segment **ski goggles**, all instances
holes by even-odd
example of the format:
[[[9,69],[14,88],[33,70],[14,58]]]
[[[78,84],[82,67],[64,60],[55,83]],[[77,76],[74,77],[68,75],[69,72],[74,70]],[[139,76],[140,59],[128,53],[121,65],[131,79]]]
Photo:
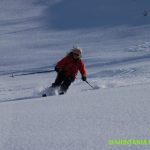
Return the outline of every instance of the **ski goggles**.
[[[74,56],[80,57],[80,54],[77,53],[73,53]]]

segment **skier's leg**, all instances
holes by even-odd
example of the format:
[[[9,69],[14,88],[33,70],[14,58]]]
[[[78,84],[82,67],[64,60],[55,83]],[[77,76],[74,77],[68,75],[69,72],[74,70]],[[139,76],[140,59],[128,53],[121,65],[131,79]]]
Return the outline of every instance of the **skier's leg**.
[[[61,85],[62,81],[59,75],[57,75],[57,76],[54,83],[51,83],[53,84],[46,89],[45,90],[43,94],[42,93],[42,97],[46,97],[48,95],[53,95],[55,92],[55,88],[59,87]]]
[[[62,83],[64,79],[64,75],[63,74],[57,74],[57,76],[54,83],[52,83],[52,86],[49,87],[48,89],[48,91],[52,92],[53,93],[53,91],[55,90],[55,88],[59,87]],[[47,92],[42,94],[42,97],[46,97],[47,96],[47,93],[49,93],[49,92]],[[49,94],[48,95],[49,95]]]
[[[57,76],[54,83],[52,83],[52,87],[59,87],[62,83],[64,79],[64,75],[62,74],[57,74]]]
[[[60,88],[60,94],[65,94],[63,93],[67,92],[68,89],[72,82],[74,81],[72,77],[65,77],[63,82]]]

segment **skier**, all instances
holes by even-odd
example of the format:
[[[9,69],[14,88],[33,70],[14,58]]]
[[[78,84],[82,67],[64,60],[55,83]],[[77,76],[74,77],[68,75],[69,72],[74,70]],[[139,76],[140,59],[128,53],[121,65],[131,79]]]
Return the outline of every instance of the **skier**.
[[[80,71],[82,78],[83,81],[86,81],[86,70],[82,58],[81,60],[82,54],[82,49],[78,47],[73,47],[70,52],[70,53],[58,62],[57,63],[55,67],[55,71],[57,72],[57,76],[54,83],[53,82],[51,88],[58,88],[59,86],[59,94],[63,94],[67,92],[68,89],[71,84],[76,78],[78,71]]]

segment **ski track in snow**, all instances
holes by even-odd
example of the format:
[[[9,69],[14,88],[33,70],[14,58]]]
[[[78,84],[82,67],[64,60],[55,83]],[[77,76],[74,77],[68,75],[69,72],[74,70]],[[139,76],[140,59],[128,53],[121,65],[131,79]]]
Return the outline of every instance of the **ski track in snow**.
[[[114,74],[114,75],[109,72],[104,72],[108,75],[102,76],[102,72],[98,73],[95,74],[97,75],[91,74],[92,78],[90,77],[87,79],[89,80],[91,85],[95,87],[94,89],[91,87],[86,83],[80,80],[79,79],[74,82],[68,91],[72,91],[75,90],[79,92],[84,92],[96,90],[106,89],[115,88],[124,87],[142,84],[149,84],[150,82],[150,77],[136,76],[132,76],[128,74],[132,72],[130,71],[128,71],[121,74],[119,72],[119,76],[113,70]],[[1,88],[0,90],[1,94],[1,98],[0,103],[7,102],[19,101],[28,100],[39,98],[41,98],[43,92],[46,88],[46,87],[39,86],[39,88],[36,83],[38,80],[39,76],[42,78],[42,75],[35,75],[30,76],[30,74],[27,78],[30,82],[30,78],[32,79],[33,76],[36,76],[33,78],[38,79],[33,82],[33,80],[31,85],[29,87],[28,84],[22,85],[17,86],[16,84],[18,76],[14,79],[13,77],[11,80],[13,85],[8,89],[7,87],[5,88]],[[21,76],[19,80],[21,81],[19,82],[24,82],[25,77]],[[58,95],[54,93],[47,97],[56,96]],[[43,75],[48,77],[50,75],[46,74],[48,75]],[[48,88],[49,86],[46,82],[45,84],[46,86],[46,83]],[[42,81],[41,84],[42,86]],[[7,96],[6,94],[7,92]]]

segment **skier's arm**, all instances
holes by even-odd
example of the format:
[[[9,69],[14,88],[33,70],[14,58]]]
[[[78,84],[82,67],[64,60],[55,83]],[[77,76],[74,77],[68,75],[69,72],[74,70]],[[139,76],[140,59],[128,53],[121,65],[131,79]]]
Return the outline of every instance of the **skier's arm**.
[[[55,71],[59,73],[60,72],[64,71],[66,62],[67,62],[67,57],[65,57],[58,62],[57,63],[55,67]]]
[[[79,70],[82,76],[82,80],[85,81],[86,81],[86,75],[87,77],[85,66],[83,62],[84,61],[81,61],[79,66]]]

